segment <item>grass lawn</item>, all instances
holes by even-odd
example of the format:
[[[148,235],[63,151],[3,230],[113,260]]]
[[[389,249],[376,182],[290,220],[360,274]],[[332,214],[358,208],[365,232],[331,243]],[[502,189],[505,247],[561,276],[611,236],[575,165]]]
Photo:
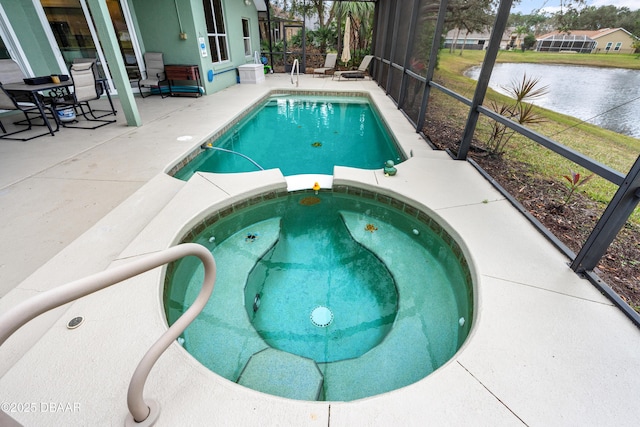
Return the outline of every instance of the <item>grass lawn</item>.
[[[536,112],[545,119],[543,123],[528,126],[532,129],[601,163],[622,173],[626,174],[640,153],[640,139],[623,135],[592,125],[584,123],[577,119],[537,107]],[[563,185],[567,183],[562,176],[573,170],[579,172],[585,176],[591,174],[573,163],[527,139],[518,135],[510,140],[504,156],[529,165],[529,169],[523,173],[540,176]],[[616,54],[567,54],[509,51],[501,51],[498,55],[497,62],[523,62],[628,68],[640,70],[640,55]],[[451,53],[447,50],[440,51],[439,66],[434,77],[435,81],[471,99],[476,85],[475,81],[464,76],[464,71],[470,67],[481,65],[485,51],[468,51]],[[599,177],[595,177],[580,189],[591,198],[604,204],[608,203],[618,187]],[[469,109],[466,105],[446,99],[441,96],[434,100],[437,106],[433,111],[442,111],[442,116],[438,120],[450,120],[454,126],[452,118],[466,117]],[[486,117],[482,117],[478,124],[475,137],[481,144],[488,139],[490,122]],[[489,106],[491,102],[502,103],[510,102],[508,98],[489,89],[484,105]],[[640,225],[640,207],[632,215],[631,221]]]

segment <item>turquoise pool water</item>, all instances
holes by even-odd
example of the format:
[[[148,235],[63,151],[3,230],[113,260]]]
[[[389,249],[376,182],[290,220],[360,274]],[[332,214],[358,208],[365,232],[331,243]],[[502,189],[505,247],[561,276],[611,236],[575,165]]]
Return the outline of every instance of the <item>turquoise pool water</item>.
[[[249,274],[245,290],[245,307],[250,320],[261,337],[272,347],[312,359],[317,362],[331,362],[358,357],[381,342],[390,329],[396,317],[398,297],[394,279],[388,269],[375,254],[353,239],[347,227],[338,203],[332,197],[303,196],[297,203],[291,203],[281,218],[281,232],[275,245],[260,258]],[[326,308],[315,312],[317,322],[311,316],[318,307]],[[376,225],[371,225],[371,232],[375,232]],[[261,304],[255,308],[256,297]]]
[[[204,310],[183,335],[185,349],[204,365],[221,376],[250,388],[293,399],[347,401],[374,395],[402,387],[420,380],[448,361],[462,344],[469,333],[473,311],[470,273],[457,245],[433,220],[411,207],[384,196],[365,198],[330,192],[302,192],[263,201],[223,217],[216,214],[204,221],[208,226],[189,239],[210,248],[218,266],[218,276],[213,294]],[[185,259],[171,266],[165,286],[165,307],[170,324],[191,304],[199,290],[204,272],[196,259]]]
[[[334,165],[371,169],[382,168],[386,160],[393,160],[397,163],[404,160],[375,110],[366,98],[292,95],[274,95],[261,104],[224,134],[212,142],[213,146],[229,150],[242,155],[211,149],[203,151],[175,174],[176,178],[187,180],[197,171],[223,173],[259,171],[255,163],[264,169],[280,168],[284,176],[300,174],[332,174]]]

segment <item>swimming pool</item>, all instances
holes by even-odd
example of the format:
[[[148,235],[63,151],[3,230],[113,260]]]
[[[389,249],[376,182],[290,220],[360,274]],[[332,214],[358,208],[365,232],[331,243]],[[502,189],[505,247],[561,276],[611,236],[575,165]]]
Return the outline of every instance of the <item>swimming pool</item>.
[[[462,345],[470,330],[473,313],[473,296],[470,270],[460,247],[436,221],[414,207],[388,196],[361,190],[356,197],[349,188],[339,187],[333,191],[287,193],[278,197],[270,196],[242,203],[243,208],[219,211],[205,219],[185,236],[184,241],[195,241],[210,248],[220,269],[214,292],[204,311],[184,333],[182,339],[183,347],[205,366],[227,379],[260,391],[293,399],[349,401],[393,390],[420,380],[448,361]],[[187,259],[170,266],[166,277],[164,297],[167,318],[171,324],[191,302],[197,292],[203,274],[196,260]]]
[[[300,174],[332,174],[334,165],[371,169],[382,168],[386,159],[398,163],[406,159],[368,98],[356,96],[341,96],[289,94],[285,95],[273,94],[260,103],[238,122],[210,143],[203,144],[197,155],[173,173],[176,178],[187,180],[197,171],[222,173],[247,172],[263,169],[279,168],[285,176]]]

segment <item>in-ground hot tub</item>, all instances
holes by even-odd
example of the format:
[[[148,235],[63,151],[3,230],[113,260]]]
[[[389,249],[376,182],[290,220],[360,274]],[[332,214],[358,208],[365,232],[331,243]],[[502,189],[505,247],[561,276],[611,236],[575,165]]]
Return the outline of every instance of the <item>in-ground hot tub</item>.
[[[389,196],[353,188],[338,187],[331,191],[265,194],[223,209],[203,219],[199,225],[186,232],[183,241],[194,241],[210,248],[218,265],[218,276],[212,297],[203,312],[180,338],[184,348],[205,366],[229,380],[260,391],[293,399],[347,401],[387,392],[419,381],[444,364],[456,353],[469,334],[473,316],[473,288],[471,271],[460,244],[431,216],[411,205]],[[191,303],[198,291],[203,273],[196,260],[185,259],[171,266],[166,276],[164,300],[168,320],[171,324]]]

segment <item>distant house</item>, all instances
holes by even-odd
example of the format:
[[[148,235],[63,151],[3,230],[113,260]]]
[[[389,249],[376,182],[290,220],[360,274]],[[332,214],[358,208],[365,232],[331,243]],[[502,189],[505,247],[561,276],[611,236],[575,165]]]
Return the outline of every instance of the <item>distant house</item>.
[[[480,32],[468,32],[464,29],[455,28],[447,32],[445,36],[444,47],[449,48],[455,44],[455,49],[461,49],[464,45],[464,49],[475,50],[483,50],[488,46],[491,34],[490,29]],[[518,44],[522,41],[515,33],[515,27],[509,27],[504,31],[500,44],[500,49],[509,49],[518,48]]]
[[[635,50],[632,45],[635,39],[634,36],[623,28],[606,28],[599,30],[574,30],[567,32],[553,32],[537,37],[537,41],[535,47],[535,51],[546,52],[564,52],[593,53],[633,53]]]

